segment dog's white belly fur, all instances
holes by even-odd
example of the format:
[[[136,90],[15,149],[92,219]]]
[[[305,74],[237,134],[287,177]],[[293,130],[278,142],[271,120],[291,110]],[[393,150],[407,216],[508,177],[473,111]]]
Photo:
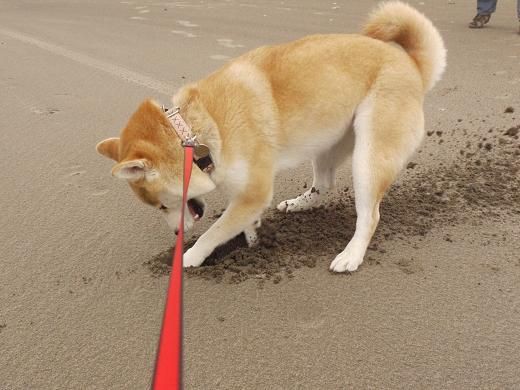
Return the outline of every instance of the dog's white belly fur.
[[[349,127],[346,125],[342,125],[335,129],[317,130],[314,136],[305,138],[303,143],[301,138],[300,138],[279,151],[276,167],[278,171],[296,167],[300,163],[314,159],[321,154],[329,150],[342,139]],[[350,123],[350,117],[348,121]]]

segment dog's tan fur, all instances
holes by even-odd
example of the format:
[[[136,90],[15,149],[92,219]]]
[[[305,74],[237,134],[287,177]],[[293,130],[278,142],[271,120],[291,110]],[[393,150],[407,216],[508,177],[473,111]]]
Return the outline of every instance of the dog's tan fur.
[[[273,177],[280,170],[309,159],[313,161],[314,181],[310,190],[294,199],[281,202],[277,209],[286,212],[305,210],[313,206],[334,184],[334,170],[348,155],[352,154],[357,219],[355,236],[331,264],[331,269],[338,272],[356,270],[360,263],[379,220],[379,204],[385,192],[421,142],[424,132],[422,107],[424,95],[440,77],[445,67],[445,51],[442,39],[429,20],[412,8],[398,1],[383,4],[371,15],[362,35],[314,35],[283,45],[262,47],[241,56],[206,78],[180,89],[173,101],[200,141],[209,146],[216,168],[209,176],[194,166],[189,198],[199,197],[219,186],[228,192],[230,202],[225,212],[185,255],[184,266],[199,266],[216,247],[243,231],[254,242],[256,222],[273,199]],[[112,169],[113,175],[127,180],[140,199],[155,207],[167,207],[165,214],[170,224],[175,228],[180,208],[183,151],[160,107],[152,101],[146,101],[140,106],[118,138],[111,138],[98,144],[97,151],[118,162]],[[191,227],[193,220],[188,212],[185,229]]]

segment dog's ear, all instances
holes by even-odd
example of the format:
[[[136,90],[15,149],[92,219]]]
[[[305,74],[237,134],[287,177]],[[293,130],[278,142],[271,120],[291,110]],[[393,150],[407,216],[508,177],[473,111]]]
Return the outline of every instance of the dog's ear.
[[[97,144],[96,147],[97,152],[102,155],[116,161],[119,161],[119,146],[120,138],[109,138],[102,141]]]
[[[137,159],[135,160],[126,161],[115,165],[112,169],[112,175],[116,177],[121,179],[125,179],[131,181],[136,181],[144,178],[147,168],[149,164],[148,160],[144,159]]]

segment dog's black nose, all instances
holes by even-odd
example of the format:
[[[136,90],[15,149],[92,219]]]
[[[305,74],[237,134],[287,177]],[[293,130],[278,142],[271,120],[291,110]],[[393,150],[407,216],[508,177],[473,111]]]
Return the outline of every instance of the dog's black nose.
[[[174,231],[175,235],[178,235],[179,231],[179,229],[175,229]]]

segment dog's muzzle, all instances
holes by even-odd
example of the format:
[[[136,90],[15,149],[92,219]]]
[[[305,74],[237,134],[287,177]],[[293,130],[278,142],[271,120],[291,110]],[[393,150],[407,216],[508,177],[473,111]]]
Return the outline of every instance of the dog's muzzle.
[[[188,209],[194,221],[196,221],[200,220],[203,216],[205,207],[203,202],[200,201],[195,198],[191,198],[193,199],[189,199],[187,203]]]

